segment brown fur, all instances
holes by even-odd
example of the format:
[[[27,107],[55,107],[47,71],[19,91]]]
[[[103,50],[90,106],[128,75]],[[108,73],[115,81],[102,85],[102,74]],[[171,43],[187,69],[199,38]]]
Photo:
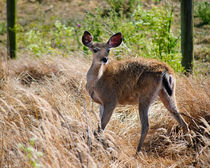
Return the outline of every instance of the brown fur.
[[[108,94],[107,92],[117,95],[119,104],[135,104],[139,103],[138,98],[143,95],[147,97],[148,90],[150,90],[157,85],[161,78],[163,73],[167,72],[170,74],[174,75],[173,70],[166,64],[159,61],[150,59],[138,58],[139,59],[134,59],[123,61],[115,61],[111,62],[104,66],[104,71],[102,76],[97,82],[95,86],[96,91],[101,94],[100,99],[107,99],[101,96]],[[104,101],[106,100],[102,100],[102,102]]]

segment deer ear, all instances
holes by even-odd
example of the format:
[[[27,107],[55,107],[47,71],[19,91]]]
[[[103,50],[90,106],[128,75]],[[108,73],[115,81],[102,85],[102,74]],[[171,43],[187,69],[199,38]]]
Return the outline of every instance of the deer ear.
[[[91,35],[88,31],[85,31],[82,37],[82,41],[85,46],[90,47],[91,47],[92,41],[93,41],[93,37]]]
[[[121,33],[122,32],[119,32],[110,37],[109,41],[107,42],[110,48],[117,47],[122,43],[123,37]]]

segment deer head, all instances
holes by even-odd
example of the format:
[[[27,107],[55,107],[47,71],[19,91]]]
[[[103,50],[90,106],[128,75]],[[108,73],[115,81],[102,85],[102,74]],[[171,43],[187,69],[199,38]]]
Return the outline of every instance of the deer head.
[[[106,64],[108,61],[108,57],[110,49],[110,48],[114,48],[119,46],[122,42],[123,37],[121,33],[119,32],[110,37],[110,39],[106,42],[108,43],[93,43],[93,38],[91,34],[87,31],[85,31],[83,35],[82,40],[83,44],[89,48],[92,52],[93,53],[93,57],[94,63],[102,63]]]

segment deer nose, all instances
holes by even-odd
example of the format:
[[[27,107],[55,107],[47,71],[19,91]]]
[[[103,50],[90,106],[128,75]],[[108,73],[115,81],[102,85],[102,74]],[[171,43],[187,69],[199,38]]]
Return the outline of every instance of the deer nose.
[[[104,63],[107,63],[108,59],[109,58],[104,57],[100,60]]]

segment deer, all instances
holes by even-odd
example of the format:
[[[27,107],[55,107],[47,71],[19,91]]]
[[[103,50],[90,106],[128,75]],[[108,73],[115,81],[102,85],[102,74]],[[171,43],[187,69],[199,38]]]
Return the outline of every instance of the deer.
[[[123,36],[121,32],[112,35],[106,43],[94,43],[92,35],[88,31],[84,31],[82,38],[82,43],[91,50],[93,54],[92,63],[86,75],[87,82],[86,83],[86,90],[93,101],[99,104],[100,117],[101,123],[98,129],[98,133],[105,129],[111,117],[116,106],[129,104],[130,105],[138,104],[138,107],[141,124],[141,135],[136,152],[136,156],[140,150],[147,135],[149,128],[148,113],[150,105],[159,97],[166,109],[171,113],[182,128],[184,134],[188,133],[189,131],[188,125],[179,113],[176,103],[175,94],[175,87],[176,83],[175,74],[168,64],[154,59],[142,58],[143,57],[119,61],[109,61],[108,58],[110,49],[118,47],[123,42]]]

